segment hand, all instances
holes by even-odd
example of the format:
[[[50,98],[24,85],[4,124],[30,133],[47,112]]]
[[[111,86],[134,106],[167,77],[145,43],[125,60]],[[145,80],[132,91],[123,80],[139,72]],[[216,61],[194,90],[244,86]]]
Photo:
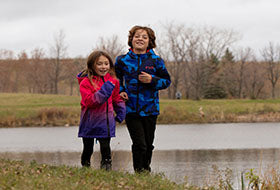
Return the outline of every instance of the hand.
[[[152,79],[152,76],[151,75],[147,73],[142,71],[140,75],[139,74],[138,79],[143,83],[151,83]]]
[[[126,101],[128,100],[128,96],[126,92],[121,92],[120,95],[123,100]]]
[[[114,86],[115,88],[115,86],[114,82],[110,81],[109,82]]]

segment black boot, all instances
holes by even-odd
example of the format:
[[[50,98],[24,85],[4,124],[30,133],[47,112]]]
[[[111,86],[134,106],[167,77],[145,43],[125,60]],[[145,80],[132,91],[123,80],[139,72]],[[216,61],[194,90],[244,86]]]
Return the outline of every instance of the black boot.
[[[90,161],[83,161],[82,159],[81,163],[83,167],[90,167],[91,164]]]
[[[112,169],[112,160],[110,159],[106,159],[101,161],[101,165],[100,168],[106,170],[107,171],[111,171]]]

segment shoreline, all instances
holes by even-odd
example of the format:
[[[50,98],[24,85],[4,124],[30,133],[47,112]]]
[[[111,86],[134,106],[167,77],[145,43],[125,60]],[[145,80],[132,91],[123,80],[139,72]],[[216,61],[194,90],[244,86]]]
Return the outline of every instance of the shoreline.
[[[183,118],[182,117],[180,121],[175,118],[167,122],[166,117],[170,117],[163,114],[159,115],[157,124],[197,124],[232,123],[274,123],[280,122],[280,113],[276,112],[269,112],[271,113],[257,114],[245,114],[241,115],[231,114],[214,114],[203,117],[200,117],[198,114],[193,116],[191,120],[188,120],[189,117]],[[79,118],[68,117],[62,118],[54,118],[46,119],[22,118],[18,119],[11,117],[13,118],[6,118],[0,119],[0,128],[7,128],[30,127],[54,127],[58,126],[62,127],[63,126],[67,127],[72,126],[79,126]],[[121,125],[125,125],[125,122],[120,123],[122,124],[117,123],[117,127]]]

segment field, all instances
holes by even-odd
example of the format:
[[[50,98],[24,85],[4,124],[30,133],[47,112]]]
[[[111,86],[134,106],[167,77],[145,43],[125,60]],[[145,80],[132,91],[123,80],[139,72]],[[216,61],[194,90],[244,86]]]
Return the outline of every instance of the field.
[[[280,122],[280,99],[270,100],[225,99],[219,100],[202,100],[198,101],[190,100],[176,100],[160,99],[160,111],[161,113],[158,119],[158,124],[172,124],[203,123],[254,122]],[[67,126],[78,125],[80,117],[80,96],[51,95],[31,94],[24,94],[20,93],[16,94],[4,93],[0,93],[0,127],[11,127],[34,126]]]

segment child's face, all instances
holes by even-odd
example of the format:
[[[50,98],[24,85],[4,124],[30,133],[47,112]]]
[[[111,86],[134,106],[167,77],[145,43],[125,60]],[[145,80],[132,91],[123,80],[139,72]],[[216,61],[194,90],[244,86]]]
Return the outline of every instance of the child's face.
[[[136,31],[133,37],[132,42],[133,49],[139,51],[144,51],[144,52],[146,51],[149,44],[149,37],[147,31],[142,29],[140,29]]]
[[[95,65],[94,63],[94,68],[93,68],[97,75],[102,76],[104,76],[109,72],[110,68],[110,63],[109,61],[105,56],[101,55],[98,59],[96,63]]]

